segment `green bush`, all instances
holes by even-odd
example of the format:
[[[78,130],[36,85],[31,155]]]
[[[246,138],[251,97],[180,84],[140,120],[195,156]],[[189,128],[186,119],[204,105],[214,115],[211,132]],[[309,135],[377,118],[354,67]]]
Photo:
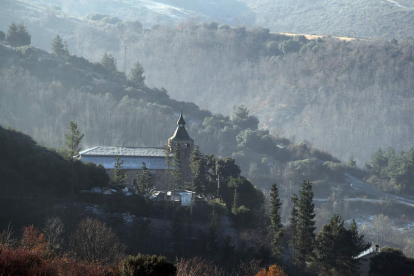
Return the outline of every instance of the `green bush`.
[[[150,255],[144,255],[138,254],[136,257],[130,256],[122,262],[120,270],[120,275],[123,276],[171,276],[176,275],[176,269],[173,264],[168,262],[166,258],[162,256]]]

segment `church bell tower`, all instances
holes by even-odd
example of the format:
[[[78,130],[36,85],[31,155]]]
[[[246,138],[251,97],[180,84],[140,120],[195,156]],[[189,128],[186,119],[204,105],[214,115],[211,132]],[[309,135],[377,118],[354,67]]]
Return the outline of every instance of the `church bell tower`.
[[[193,151],[194,145],[194,141],[189,135],[185,127],[186,123],[183,117],[183,114],[181,110],[180,116],[177,122],[177,127],[173,136],[168,139],[168,146],[171,153],[175,150],[178,144],[180,151],[181,167],[183,178],[184,183],[192,183],[192,175],[190,166],[191,162],[191,156]]]

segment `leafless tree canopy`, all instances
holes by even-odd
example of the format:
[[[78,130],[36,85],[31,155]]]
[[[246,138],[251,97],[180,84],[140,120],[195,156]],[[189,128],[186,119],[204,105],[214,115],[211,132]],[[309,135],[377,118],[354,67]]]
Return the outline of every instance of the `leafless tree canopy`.
[[[109,263],[120,259],[124,253],[125,247],[119,240],[119,239],[112,229],[108,227],[105,223],[100,222],[99,220],[88,217],[81,222],[71,238],[71,248],[78,258],[85,260],[89,262],[98,261],[105,263]]]

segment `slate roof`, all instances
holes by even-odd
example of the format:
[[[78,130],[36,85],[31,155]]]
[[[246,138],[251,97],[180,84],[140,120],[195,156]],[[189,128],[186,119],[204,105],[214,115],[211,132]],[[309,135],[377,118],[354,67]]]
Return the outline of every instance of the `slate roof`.
[[[182,127],[178,126],[173,136],[169,138],[169,140],[174,141],[192,141],[194,140],[190,138],[189,135],[186,130],[185,127]]]
[[[177,125],[185,125],[186,123],[183,117],[182,111],[181,110],[180,116],[177,122]]]
[[[128,156],[121,156],[119,161],[124,161],[122,169],[133,170],[142,169],[142,163],[144,162],[149,170],[166,170],[165,157],[150,157]],[[85,163],[90,162],[103,165],[105,169],[114,169],[115,160],[116,156],[96,156],[98,155],[93,156],[83,155],[80,160]]]
[[[102,146],[99,146],[92,148],[79,152],[81,158],[88,156],[113,156],[114,158],[118,156],[121,157],[125,156],[136,157],[165,157],[165,149],[161,147],[124,147]]]

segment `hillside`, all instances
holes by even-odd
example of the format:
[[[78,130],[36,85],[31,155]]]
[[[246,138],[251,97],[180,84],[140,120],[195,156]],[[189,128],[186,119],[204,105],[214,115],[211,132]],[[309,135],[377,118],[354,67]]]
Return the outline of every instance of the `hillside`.
[[[257,19],[256,24],[269,27],[270,29],[285,32],[317,34],[328,34],[340,36],[363,37],[400,38],[414,37],[414,30],[411,23],[414,17],[414,5],[412,1],[404,0],[391,1],[387,0],[337,0],[333,1],[323,0],[310,1],[302,0],[285,1],[283,0],[243,0],[251,10],[255,12]]]
[[[216,21],[222,24],[236,25],[240,24],[248,26],[262,26],[277,32],[287,32],[307,34],[328,34],[340,36],[357,37],[396,38],[401,39],[414,36],[414,28],[411,23],[414,18],[414,4],[408,0],[337,0],[333,1],[323,0],[310,1],[302,0],[287,1],[283,0],[246,0],[238,1],[234,0],[218,1],[191,1],[169,0],[150,1],[146,0],[122,1],[109,0],[101,1],[60,1],[40,0],[32,1],[20,0],[15,2],[33,8],[33,3],[54,7],[58,7],[65,13],[71,16],[84,17],[89,13],[96,13],[105,14],[127,21],[134,21],[138,20],[146,27],[156,24],[169,25],[175,25],[194,17],[201,22]],[[48,17],[53,13],[53,8],[48,8]],[[30,12],[30,18],[34,14]],[[34,8],[39,11],[38,7]]]
[[[173,98],[193,102],[205,109],[231,116],[234,106],[243,104],[249,108],[252,114],[258,117],[264,129],[297,142],[307,141],[345,161],[352,155],[356,158],[359,167],[369,160],[371,154],[381,146],[385,148],[398,145],[399,149],[412,147],[410,138],[414,128],[410,120],[402,119],[410,117],[411,85],[410,71],[412,66],[412,42],[407,40],[356,39],[342,42],[326,37],[308,40],[301,36],[289,37],[260,28],[231,27],[214,23],[201,25],[191,21],[172,27],[164,26],[143,27],[139,21],[123,21],[115,17],[97,14],[88,15],[81,19],[69,15],[58,9],[51,10],[44,6],[25,3],[21,13],[14,12],[24,2],[14,1],[9,3],[10,12],[1,9],[0,26],[5,31],[12,20],[29,20],[28,28],[32,36],[33,45],[49,51],[51,41],[58,32],[67,42],[71,52],[79,56],[84,56],[93,61],[99,61],[106,50],[113,53],[118,62],[118,67],[130,70],[136,60],[144,65],[147,86],[165,87]],[[124,46],[127,46],[127,59],[124,65]],[[233,102],[237,95],[238,103]]]
[[[387,224],[392,231],[406,231],[408,237],[412,234],[408,222],[411,218],[411,200],[385,194],[365,184],[363,180],[371,176],[371,172],[358,169],[354,164],[344,164],[329,154],[319,150],[308,143],[295,143],[281,136],[273,135],[267,130],[259,128],[260,122],[246,107],[239,106],[234,109],[231,117],[202,110],[195,103],[172,100],[165,89],[150,88],[144,83],[133,82],[121,72],[73,55],[60,57],[31,46],[13,47],[0,43],[0,124],[18,129],[34,137],[40,144],[58,148],[62,147],[69,120],[74,120],[85,134],[82,149],[98,145],[141,146],[163,146],[173,132],[180,107],[185,110],[188,132],[205,154],[213,154],[221,158],[232,157],[241,168],[241,175],[249,178],[254,185],[267,191],[273,182],[279,184],[282,204],[281,211],[282,220],[286,221],[290,214],[292,194],[298,192],[304,179],[312,181],[315,195],[317,227],[321,227],[335,213],[340,213],[344,219],[356,218],[364,227],[364,232],[374,240],[375,228],[371,218],[384,214],[389,215]],[[252,35],[277,38],[282,45],[280,57],[275,59],[291,58],[294,53],[287,54],[283,52],[298,44],[305,48],[316,45],[300,37],[296,38],[270,34],[264,30],[260,32],[246,32],[246,36],[236,39],[248,39]],[[397,232],[393,232],[383,243],[402,247],[403,243],[411,244],[408,239],[398,239]],[[123,200],[117,199],[123,202],[105,207],[115,211],[126,207]],[[46,155],[51,155],[57,158],[56,164],[63,162],[57,154],[39,149]],[[30,160],[26,160],[24,151],[22,161],[18,161],[19,166],[30,166]],[[329,40],[316,40],[329,46],[338,43]],[[22,180],[16,187],[30,185],[31,181]],[[41,159],[38,164],[45,165],[54,161]],[[86,180],[87,187],[101,185]],[[252,62],[261,56],[249,55]],[[20,172],[15,170],[10,178],[16,180],[21,179],[12,177]],[[413,191],[412,186],[406,186],[407,194]],[[243,30],[228,29],[229,34]],[[384,170],[395,168],[391,162]],[[407,165],[413,167],[413,160],[407,160]],[[401,210],[405,210],[405,217],[400,217]],[[245,53],[249,53],[249,48],[241,48]],[[28,138],[23,138],[30,144],[35,144]],[[221,110],[230,113],[229,107]],[[40,173],[40,179],[48,176]],[[37,171],[42,172],[45,168],[40,167]],[[97,207],[87,205],[95,211]],[[229,163],[234,164],[231,159],[226,159]],[[215,181],[214,172],[210,177]],[[378,179],[385,185],[386,180]],[[205,27],[197,27],[199,32]],[[388,155],[391,161],[396,158]],[[3,148],[12,148],[5,144]],[[69,188],[62,182],[64,188]]]

